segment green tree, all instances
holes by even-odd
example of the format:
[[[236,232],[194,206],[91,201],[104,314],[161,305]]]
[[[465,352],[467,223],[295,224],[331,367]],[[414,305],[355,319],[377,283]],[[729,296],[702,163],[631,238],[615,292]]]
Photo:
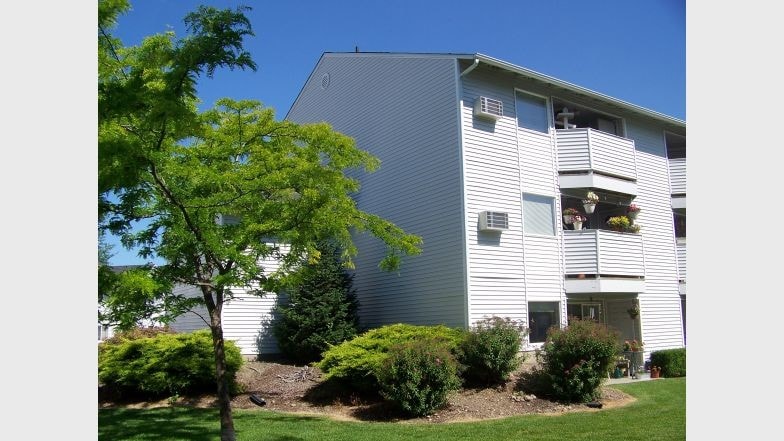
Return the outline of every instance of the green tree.
[[[286,290],[287,301],[276,306],[275,311],[277,317],[273,325],[273,331],[282,352],[298,362],[310,362],[320,359],[321,354],[331,346],[353,338],[357,334],[358,324],[357,309],[358,305],[352,285],[353,276],[348,274],[341,261],[339,248],[329,241],[318,246],[320,258],[316,261],[303,266],[294,277],[290,288]]]
[[[121,281],[106,293],[110,314],[124,325],[134,317],[159,309],[158,319],[166,322],[200,301],[208,311],[214,351],[222,440],[235,440],[221,315],[224,303],[232,297],[231,287],[240,287],[256,294],[276,290],[295,267],[319,256],[316,244],[331,237],[344,250],[340,258],[348,267],[357,251],[352,240],[352,233],[369,233],[386,244],[388,252],[379,265],[388,271],[398,267],[403,255],[419,254],[421,241],[382,218],[359,210],[350,195],[360,190],[358,182],[344,175],[346,169],[374,170],[380,162],[368,153],[357,149],[352,139],[336,132],[325,124],[299,125],[289,121],[276,121],[273,110],[251,101],[220,100],[212,110],[201,113],[196,109],[196,81],[203,73],[210,77],[218,67],[255,69],[255,64],[242,48],[242,38],[253,33],[242,8],[222,10],[202,6],[184,19],[190,34],[179,41],[170,33],[147,37],[139,46],[125,48],[109,33],[118,16],[129,8],[125,0],[100,0],[99,5],[98,54],[99,226],[120,236],[124,247],[138,247],[140,257],[159,256],[168,264],[145,268],[154,286],[135,276],[127,284]],[[201,299],[188,299],[170,294],[174,282],[200,287]],[[270,274],[259,263],[268,258],[279,258],[280,270]],[[144,219],[141,229],[131,228]],[[238,222],[226,222],[227,215]]]

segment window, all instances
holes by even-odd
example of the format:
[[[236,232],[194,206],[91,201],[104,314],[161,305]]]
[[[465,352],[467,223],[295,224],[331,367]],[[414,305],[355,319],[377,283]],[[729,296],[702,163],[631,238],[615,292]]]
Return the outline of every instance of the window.
[[[537,234],[555,236],[555,231],[554,197],[552,197],[530,194],[523,194],[523,223],[524,233],[529,234]]]
[[[517,91],[516,94],[516,110],[518,125],[524,128],[534,130],[545,133],[549,133],[549,125],[547,109],[547,100],[544,98]]]
[[[602,308],[602,304],[598,302],[585,302],[581,303],[569,303],[567,306],[567,315],[569,320],[575,318],[585,320],[592,320],[600,323],[604,323],[604,320]]]
[[[553,326],[559,327],[560,325],[558,310],[559,306],[559,302],[528,302],[529,332],[529,339],[530,343],[543,343],[546,339],[546,334],[548,329]]]
[[[676,238],[686,238],[686,216],[676,213],[674,216],[674,220],[675,234]]]

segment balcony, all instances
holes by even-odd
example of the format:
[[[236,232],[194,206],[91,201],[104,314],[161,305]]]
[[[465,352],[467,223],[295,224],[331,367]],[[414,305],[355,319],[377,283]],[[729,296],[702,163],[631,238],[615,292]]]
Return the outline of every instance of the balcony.
[[[677,209],[686,208],[686,158],[675,158],[673,159],[669,159],[669,167],[670,181],[672,204],[672,208]]]
[[[644,269],[642,239],[640,234],[618,232],[605,230],[568,230],[563,232],[564,236],[566,287],[566,293],[619,293],[642,292],[644,288]]]
[[[591,128],[556,129],[558,160],[559,182],[561,189],[572,188],[595,188],[635,196],[637,195],[637,178],[634,141]]]
[[[677,238],[676,245],[677,262],[678,272],[679,286],[680,294],[685,294],[686,288],[686,238]]]

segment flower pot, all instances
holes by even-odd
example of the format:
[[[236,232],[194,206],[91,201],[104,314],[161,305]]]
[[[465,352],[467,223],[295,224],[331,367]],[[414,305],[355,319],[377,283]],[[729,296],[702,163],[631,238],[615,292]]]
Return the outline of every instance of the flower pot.
[[[636,211],[632,212],[628,212],[627,214],[627,216],[630,220],[634,220],[637,218],[638,212]]]
[[[587,214],[592,214],[594,211],[596,204],[590,203],[588,203],[583,205],[584,209]]]
[[[573,215],[563,215],[564,223],[567,224],[572,224],[573,220]]]
[[[582,221],[573,221],[573,229],[576,230],[581,230],[582,228]]]

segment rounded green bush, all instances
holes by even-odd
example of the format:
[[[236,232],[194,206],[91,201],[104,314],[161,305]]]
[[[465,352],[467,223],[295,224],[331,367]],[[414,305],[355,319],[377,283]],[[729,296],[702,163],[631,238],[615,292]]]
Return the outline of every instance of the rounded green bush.
[[[573,319],[565,329],[551,328],[544,345],[539,354],[542,359],[542,371],[551,388],[551,392],[556,399],[569,402],[587,402],[597,398],[601,382],[605,379],[615,357],[620,349],[617,332],[602,324],[589,320],[581,320]]]
[[[98,375],[99,381],[109,390],[122,395],[149,398],[156,398],[186,393],[197,393],[215,390],[215,358],[210,330],[201,330],[190,333],[170,334],[159,334],[153,337],[122,340],[115,344],[102,343],[103,348],[99,353]],[[226,365],[230,380],[230,390],[235,394],[239,389],[234,379],[243,361],[241,354],[234,342],[225,340]]]
[[[661,377],[682,377],[686,376],[686,348],[676,348],[674,349],[670,349],[654,351],[651,354],[650,358],[652,366],[657,366],[661,368]]]
[[[450,351],[455,351],[464,334],[461,330],[440,325],[436,326],[421,326],[405,324],[394,324],[370,330],[358,336],[353,339],[331,347],[323,355],[322,360],[314,364],[324,373],[324,378],[345,381],[351,384],[357,389],[370,391],[377,390],[378,386],[376,375],[377,370],[388,356],[389,352],[393,346],[412,341],[423,340],[434,340],[440,342]]]
[[[508,380],[510,374],[524,361],[524,357],[520,352],[522,339],[528,331],[521,325],[512,319],[493,316],[479,321],[467,332],[464,339],[459,346],[458,357],[459,362],[464,365],[464,376],[467,380],[485,384],[499,383]]]
[[[442,341],[421,340],[404,343],[393,347],[377,372],[382,397],[392,401],[406,413],[416,416],[426,415],[446,404],[449,393],[460,388],[460,381],[457,375],[457,363],[450,351]]]

